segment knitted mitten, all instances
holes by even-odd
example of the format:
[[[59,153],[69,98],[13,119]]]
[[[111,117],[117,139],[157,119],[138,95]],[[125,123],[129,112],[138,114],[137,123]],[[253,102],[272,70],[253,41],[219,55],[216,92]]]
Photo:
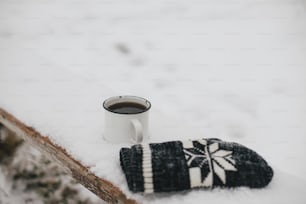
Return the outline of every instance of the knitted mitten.
[[[271,180],[273,176],[273,170],[262,157],[255,152],[239,144],[227,142],[217,139],[202,139],[193,141],[175,141],[162,143],[142,144],[135,145],[130,148],[122,148],[120,152],[120,158],[121,166],[125,174],[129,188],[132,192],[143,192],[147,193],[176,191],[189,189],[197,187],[206,187],[210,188],[215,186],[230,187],[247,186],[253,188],[260,188],[266,186]]]

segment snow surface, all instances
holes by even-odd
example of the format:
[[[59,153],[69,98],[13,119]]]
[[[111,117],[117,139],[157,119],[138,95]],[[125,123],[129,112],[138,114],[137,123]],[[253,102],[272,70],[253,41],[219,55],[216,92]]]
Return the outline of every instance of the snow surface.
[[[97,175],[108,179],[120,187],[127,194],[145,203],[222,203],[290,203],[301,204],[306,202],[306,168],[305,161],[306,149],[306,2],[302,0],[158,0],[151,1],[143,0],[65,0],[0,0],[0,106],[67,149],[73,156],[89,166]],[[239,142],[255,150],[265,157],[275,171],[275,175],[270,185],[266,189],[252,190],[247,188],[204,190],[194,190],[189,192],[146,196],[130,193],[119,165],[119,150],[122,145],[112,145],[103,141],[103,100],[113,95],[138,95],[149,99],[153,106],[151,110],[151,142],[191,138],[216,137],[226,140]]]

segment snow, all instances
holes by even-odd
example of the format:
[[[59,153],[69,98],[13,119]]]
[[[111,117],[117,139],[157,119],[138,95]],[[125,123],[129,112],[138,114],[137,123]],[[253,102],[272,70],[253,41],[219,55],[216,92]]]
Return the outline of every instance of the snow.
[[[0,204],[20,204],[24,203],[31,204],[41,204],[53,202],[54,203],[78,203],[76,202],[82,203],[101,204],[101,199],[99,198],[73,179],[70,175],[66,174],[63,169],[58,166],[55,162],[51,162],[47,157],[29,144],[25,143],[18,147],[17,151],[10,162],[1,163],[0,168]],[[67,193],[68,189],[75,192],[73,195]],[[5,136],[1,134],[1,139],[5,138]]]
[[[306,199],[305,155],[306,137],[306,3],[301,0],[216,0],[191,1],[171,0],[140,1],[136,0],[94,0],[90,1],[80,0],[61,1],[57,0],[0,0],[0,106],[67,149],[69,153],[86,165],[97,175],[108,179],[121,188],[128,196],[132,196],[144,203],[196,203],[200,201],[211,203],[304,203]],[[265,157],[275,171],[275,176],[267,189],[253,190],[247,188],[204,190],[194,190],[190,192],[146,196],[130,193],[119,165],[119,149],[129,144],[115,145],[106,143],[103,139],[103,100],[113,95],[137,95],[148,99],[152,102],[151,117],[151,141],[155,142],[190,138],[217,137],[225,140],[239,142],[255,150]]]

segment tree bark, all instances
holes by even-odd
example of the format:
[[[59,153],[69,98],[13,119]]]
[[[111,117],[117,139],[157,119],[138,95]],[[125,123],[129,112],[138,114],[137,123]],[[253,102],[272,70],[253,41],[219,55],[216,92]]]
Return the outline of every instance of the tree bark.
[[[46,153],[54,160],[60,164],[60,166],[64,168],[66,172],[71,175],[80,183],[99,197],[105,201],[111,203],[119,203],[136,204],[136,201],[127,197],[120,189],[109,181],[105,179],[98,177],[90,171],[88,167],[85,166],[81,163],[75,159],[62,147],[54,143],[46,136],[41,135],[38,131],[33,128],[26,125],[11,114],[4,110],[5,109],[0,108],[0,127],[2,123],[2,125],[6,128],[22,138],[26,141],[29,142],[35,147]]]

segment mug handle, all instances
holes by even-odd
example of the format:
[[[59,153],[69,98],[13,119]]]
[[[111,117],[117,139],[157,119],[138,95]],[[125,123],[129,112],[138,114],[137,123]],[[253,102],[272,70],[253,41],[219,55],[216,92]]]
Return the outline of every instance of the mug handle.
[[[139,120],[135,119],[132,119],[134,120],[131,120],[132,125],[134,129],[134,131],[135,133],[133,138],[131,138],[131,141],[136,144],[141,143],[143,140],[143,127]]]

